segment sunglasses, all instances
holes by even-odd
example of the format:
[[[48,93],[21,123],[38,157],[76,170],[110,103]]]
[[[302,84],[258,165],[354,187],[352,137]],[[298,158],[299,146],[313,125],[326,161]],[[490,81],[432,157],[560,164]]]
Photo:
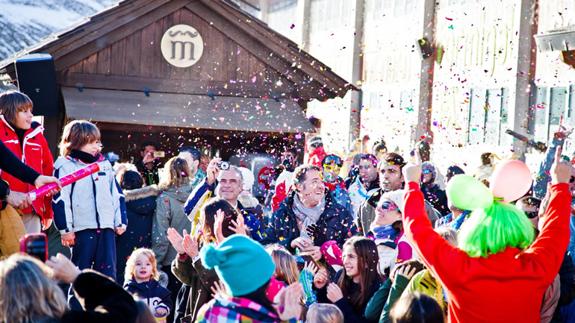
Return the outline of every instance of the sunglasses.
[[[538,211],[528,211],[530,212],[525,212],[525,213],[529,219],[532,219],[538,216]]]
[[[423,169],[422,172],[422,174],[430,174],[433,172],[431,170],[427,169]]]
[[[343,162],[341,158],[337,156],[331,155],[326,157],[325,158],[323,162],[324,165],[334,164],[334,163],[340,167],[343,165]]]
[[[323,167],[324,170],[328,172],[339,172],[341,168],[341,166],[337,165],[328,165],[324,164]]]
[[[380,206],[383,210],[392,211],[397,210],[398,208],[396,204],[390,201],[383,201]]]

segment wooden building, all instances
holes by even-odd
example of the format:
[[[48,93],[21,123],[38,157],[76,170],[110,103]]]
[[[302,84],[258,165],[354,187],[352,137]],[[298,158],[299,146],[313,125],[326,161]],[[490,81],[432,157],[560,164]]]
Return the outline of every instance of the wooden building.
[[[270,152],[284,144],[303,143],[302,134],[313,129],[305,116],[306,102],[341,97],[353,87],[329,68],[257,19],[244,12],[232,3],[222,0],[124,0],[114,7],[93,16],[82,23],[0,63],[0,74],[8,75],[17,85],[18,77],[14,63],[17,58],[30,53],[47,53],[53,56],[60,99],[59,117],[46,117],[47,136],[52,147],[56,146],[63,124],[70,119],[88,119],[96,122],[102,131],[105,150],[118,152],[124,157],[135,154],[139,144],[145,140],[157,141],[168,152],[182,145],[195,145],[219,150],[224,157],[243,151]]]

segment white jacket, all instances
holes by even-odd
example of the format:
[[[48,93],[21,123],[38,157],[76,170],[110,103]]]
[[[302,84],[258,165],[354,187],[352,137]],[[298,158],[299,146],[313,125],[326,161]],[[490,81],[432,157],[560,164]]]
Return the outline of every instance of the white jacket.
[[[110,163],[106,160],[98,162],[100,170],[92,175],[79,180],[74,183],[63,187],[61,191],[53,197],[54,223],[61,233],[76,232],[87,229],[100,229],[121,227],[127,225],[126,211],[123,194],[116,181],[114,172]],[[68,157],[59,157],[54,164],[54,175],[59,178],[67,175],[87,166],[82,161]]]

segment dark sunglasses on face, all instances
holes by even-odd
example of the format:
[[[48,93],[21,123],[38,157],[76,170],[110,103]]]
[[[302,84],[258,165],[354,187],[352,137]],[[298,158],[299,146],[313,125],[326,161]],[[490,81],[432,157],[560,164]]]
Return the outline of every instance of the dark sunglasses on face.
[[[329,165],[333,163],[340,167],[344,164],[343,163],[342,159],[337,156],[327,156],[323,162],[324,165]]]
[[[387,210],[392,211],[398,209],[398,208],[395,204],[395,203],[389,201],[385,201],[381,203],[381,207],[383,210]]]
[[[530,212],[525,212],[525,213],[529,219],[532,219],[538,216],[538,211],[528,211]]]

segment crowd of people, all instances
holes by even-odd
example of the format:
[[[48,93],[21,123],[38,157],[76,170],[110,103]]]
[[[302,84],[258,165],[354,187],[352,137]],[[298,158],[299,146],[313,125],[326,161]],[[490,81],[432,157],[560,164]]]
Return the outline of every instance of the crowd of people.
[[[575,322],[575,207],[575,169],[572,161],[562,155],[562,148],[571,131],[562,127],[557,131],[538,171],[526,179],[506,170],[506,160],[496,161],[493,154],[483,154],[481,169],[467,175],[461,165],[452,165],[443,172],[430,159],[431,145],[425,140],[418,143],[407,157],[388,150],[384,140],[377,141],[371,152],[342,157],[325,151],[319,135],[308,139],[304,164],[301,151],[288,147],[282,152],[266,196],[253,197],[254,177],[252,171],[215,157],[202,167],[202,148],[184,146],[162,164],[157,143],[141,143],[141,160],[135,164],[113,163],[103,157],[99,128],[87,120],[75,120],[65,125],[59,147],[59,157],[54,161],[40,124],[32,121],[32,101],[19,91],[0,94],[0,200],[0,322],[363,322]],[[26,234],[45,234],[48,257],[45,262],[20,252],[20,239]],[[69,185],[61,186],[58,179],[97,162],[100,170]],[[51,182],[60,185],[47,196],[34,200],[26,193]],[[526,180],[530,189],[517,188]],[[519,161],[513,167],[528,167]]]

